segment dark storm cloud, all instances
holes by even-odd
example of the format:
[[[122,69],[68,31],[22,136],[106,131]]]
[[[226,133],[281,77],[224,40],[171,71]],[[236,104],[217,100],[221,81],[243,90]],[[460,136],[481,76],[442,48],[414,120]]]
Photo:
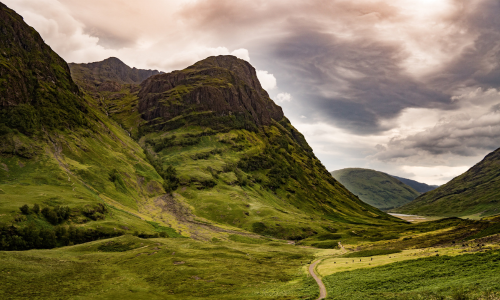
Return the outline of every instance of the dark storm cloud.
[[[276,72],[282,83],[295,95],[300,95],[302,109],[322,121],[333,124],[359,134],[368,134],[388,129],[380,125],[380,120],[393,118],[407,107],[434,107],[445,108],[451,105],[450,96],[410,77],[400,66],[407,55],[399,45],[375,41],[369,37],[353,40],[342,40],[332,35],[320,33],[309,29],[303,30],[294,29],[295,34],[287,37],[275,45],[273,58],[280,63],[281,70]]]
[[[373,157],[383,161],[397,161],[403,159],[419,159],[422,157],[432,157],[442,155],[450,155],[468,157],[481,156],[500,147],[500,104],[496,104],[489,109],[483,115],[473,118],[466,114],[453,115],[435,126],[419,133],[403,137],[398,137],[391,139],[387,145],[378,147],[379,153]],[[489,98],[500,100],[500,94],[495,90],[493,95],[489,95]],[[493,90],[489,90],[486,94],[492,94]]]
[[[500,17],[500,2],[496,1],[479,1],[477,5],[471,5],[471,7],[463,12],[464,14],[455,20],[456,24],[475,36],[473,45],[467,48],[463,53],[452,61],[442,70],[438,73],[434,74],[432,81],[433,85],[437,86],[441,86],[449,89],[460,85],[467,86],[500,87]]]

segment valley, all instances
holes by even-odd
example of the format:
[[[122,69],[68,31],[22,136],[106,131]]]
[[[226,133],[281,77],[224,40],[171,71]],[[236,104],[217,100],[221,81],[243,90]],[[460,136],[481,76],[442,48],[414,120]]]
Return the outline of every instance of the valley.
[[[329,172],[300,132],[264,88],[252,63],[232,55],[209,56],[174,72],[132,68],[116,57],[90,63],[66,63],[18,13],[0,2],[0,299],[241,299],[335,299],[500,299],[500,222],[498,200],[498,149],[462,175],[438,187],[368,169],[350,168]],[[322,291],[316,280],[325,283]]]

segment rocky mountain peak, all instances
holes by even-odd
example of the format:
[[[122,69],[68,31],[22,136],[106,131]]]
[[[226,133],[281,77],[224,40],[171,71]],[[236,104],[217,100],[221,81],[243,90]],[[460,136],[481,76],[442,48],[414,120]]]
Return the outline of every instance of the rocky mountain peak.
[[[243,128],[249,129],[252,127],[272,124],[272,120],[279,121],[284,116],[281,108],[270,99],[268,94],[262,87],[257,77],[255,68],[245,61],[229,55],[206,58],[183,70],[154,76],[149,78],[142,83],[139,95],[139,110],[145,119],[155,124],[160,123],[166,125],[173,119],[179,124],[179,119],[183,119],[187,122],[195,123],[211,119],[210,123],[214,126],[223,123],[230,127],[231,119],[239,126],[244,123]],[[197,120],[192,116],[198,115]],[[171,126],[177,126],[171,122]],[[203,117],[199,114],[203,112]]]
[[[91,91],[102,90],[101,84],[111,81],[120,84],[139,84],[150,76],[160,74],[160,72],[156,70],[147,70],[132,68],[116,57],[111,57],[99,62],[85,63],[79,64],[73,63],[69,64],[73,76],[78,83],[86,89]]]

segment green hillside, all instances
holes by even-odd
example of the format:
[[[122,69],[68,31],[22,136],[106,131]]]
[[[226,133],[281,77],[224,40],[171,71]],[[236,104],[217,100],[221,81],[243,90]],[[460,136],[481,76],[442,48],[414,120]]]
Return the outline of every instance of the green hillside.
[[[288,239],[301,239],[323,231],[334,222],[336,227],[346,223],[384,224],[393,220],[382,212],[363,203],[333,179],[313,153],[304,138],[283,115],[281,108],[274,103],[260,85],[254,68],[247,62],[232,56],[219,56],[205,59],[183,70],[151,77],[142,83],[138,95],[139,101],[138,110],[146,121],[139,127],[140,143],[147,151],[150,159],[157,168],[167,170],[163,175],[171,181],[173,200],[181,199],[190,205],[194,214],[216,222],[258,233]],[[168,172],[168,168],[175,169],[175,176]]]
[[[3,142],[0,146],[0,228],[2,249],[17,250],[62,246],[130,233],[145,237],[162,235],[176,237],[181,235],[203,240],[218,238],[227,240],[230,235],[250,233],[297,240],[334,231],[347,232],[353,226],[393,224],[400,221],[360,201],[333,179],[314,155],[304,138],[288,121],[260,85],[253,69],[249,64],[234,57],[209,58],[182,71],[153,76],[138,86],[135,81],[128,83],[129,75],[110,81],[123,70],[134,70],[113,59],[93,64],[95,70],[107,70],[106,76],[86,77],[75,71],[73,75],[80,88],[73,81],[67,64],[45,44],[39,34],[25,23],[20,16],[2,4],[0,11],[1,32],[0,67],[2,93],[0,133]],[[103,82],[118,89],[99,89]],[[152,75],[135,69],[134,73]]]
[[[35,30],[24,23],[22,18],[0,2],[0,75],[1,112],[0,125],[0,227],[1,236],[0,245],[2,249],[19,250],[34,248],[49,248],[127,233],[154,234],[160,227],[173,236],[179,236],[175,231],[146,221],[153,221],[146,207],[153,198],[163,194],[162,179],[148,161],[141,147],[117,124],[105,115],[94,100],[82,93],[72,79],[67,63],[49,48]]]
[[[348,190],[359,197],[363,201],[382,210],[387,210],[407,204],[421,194],[392,176],[378,171],[368,169],[356,168],[347,168],[331,172],[332,176],[345,186]]]
[[[433,216],[468,216],[472,215],[487,216],[494,215],[500,213],[500,149],[498,149],[487,155],[482,161],[478,163],[463,174],[455,178],[449,182],[432,191],[425,193],[410,203],[393,211],[397,212]]]

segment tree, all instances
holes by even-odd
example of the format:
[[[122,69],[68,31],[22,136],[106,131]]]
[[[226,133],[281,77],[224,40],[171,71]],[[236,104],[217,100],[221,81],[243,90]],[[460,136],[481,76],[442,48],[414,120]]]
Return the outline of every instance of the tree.
[[[42,209],[42,214],[44,215],[48,222],[49,222],[54,225],[58,224],[58,217],[57,212],[50,208],[46,207]]]
[[[26,204],[22,206],[21,205],[20,209],[22,213],[22,214],[27,215],[30,213],[30,210],[28,205]]]
[[[173,167],[169,165],[164,171],[163,173],[164,181],[163,186],[165,190],[167,193],[171,193],[178,188],[180,181],[178,177],[177,176],[177,170]]]
[[[39,214],[40,210],[40,206],[38,204],[34,204],[32,211],[36,214]]]

